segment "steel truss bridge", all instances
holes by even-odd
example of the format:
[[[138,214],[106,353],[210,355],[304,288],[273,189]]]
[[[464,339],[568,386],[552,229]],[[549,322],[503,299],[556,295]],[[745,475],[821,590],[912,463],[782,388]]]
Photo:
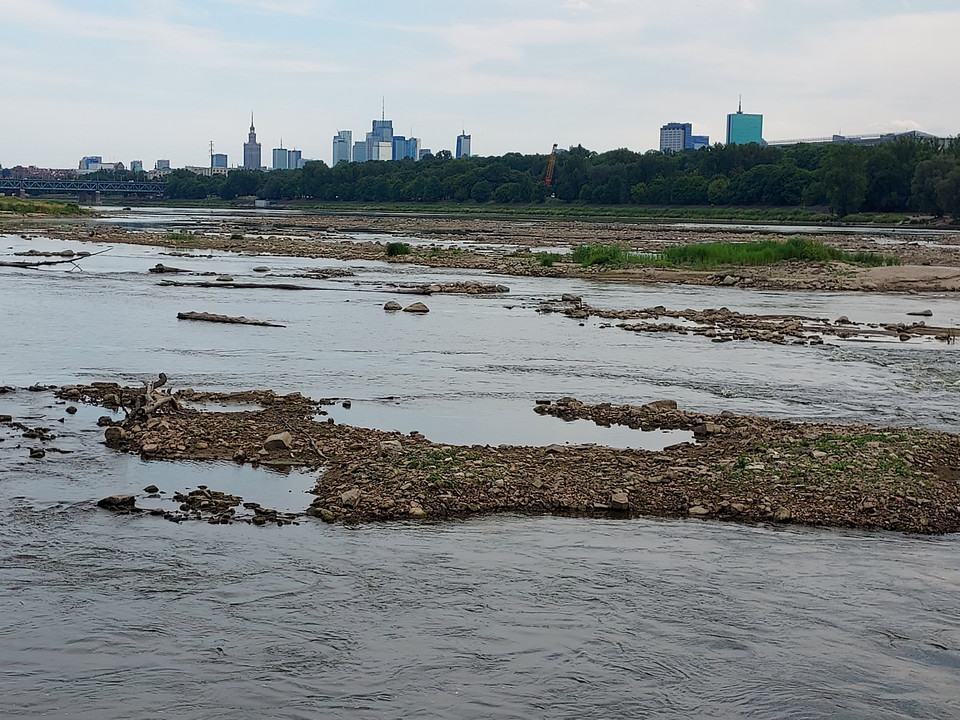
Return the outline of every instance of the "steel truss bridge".
[[[0,179],[0,192],[6,193],[15,192],[22,194],[43,194],[47,193],[76,194],[115,193],[129,195],[150,195],[161,196],[164,191],[164,183],[158,182],[85,180],[7,179]]]

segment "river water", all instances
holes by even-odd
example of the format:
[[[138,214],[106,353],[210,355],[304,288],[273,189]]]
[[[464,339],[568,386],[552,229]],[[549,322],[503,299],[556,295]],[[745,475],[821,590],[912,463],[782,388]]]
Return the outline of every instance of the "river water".
[[[960,326],[960,307],[952,297],[765,293],[726,288],[643,288],[579,281],[508,278],[404,266],[211,253],[215,257],[172,258],[157,248],[118,246],[81,262],[82,273],[60,265],[41,271],[0,268],[0,384],[21,389],[0,396],[0,412],[58,434],[41,461],[27,457],[33,443],[6,425],[0,431],[0,718],[119,718],[637,718],[947,718],[960,716],[960,539],[672,520],[606,521],[515,515],[442,523],[398,523],[353,527],[328,526],[308,518],[285,528],[170,523],[147,515],[116,517],[95,508],[100,496],[158,485],[166,497],[202,483],[283,510],[304,510],[312,477],[224,465],[148,462],[102,447],[94,407],[69,416],[50,394],[26,392],[26,385],[113,380],[136,383],[163,370],[176,387],[233,390],[262,387],[352,401],[352,408],[328,407],[340,422],[422,433],[448,443],[594,442],[652,449],[677,441],[670,434],[616,431],[540,417],[530,411],[536,398],[570,395],[593,402],[642,402],[671,397],[687,408],[715,412],[725,409],[810,421],[827,419],[957,429],[960,364],[956,347],[929,343],[839,342],[818,347],[708,342],[693,336],[644,336],[537,312],[541,300],[572,291],[596,307],[726,307],[743,312],[789,312],[867,322],[907,321],[906,312],[931,308],[936,325]],[[267,282],[319,267],[351,268],[355,276],[325,281],[294,280],[323,288],[301,292],[158,287],[146,268],[158,263]],[[393,283],[465,280],[501,281],[512,292],[496,297],[431,296],[428,316],[383,313]],[[177,322],[185,309],[247,316],[284,324],[284,329]],[[20,250],[106,249],[41,238],[0,237],[0,256]],[[256,265],[270,266],[272,278],[251,272]]]

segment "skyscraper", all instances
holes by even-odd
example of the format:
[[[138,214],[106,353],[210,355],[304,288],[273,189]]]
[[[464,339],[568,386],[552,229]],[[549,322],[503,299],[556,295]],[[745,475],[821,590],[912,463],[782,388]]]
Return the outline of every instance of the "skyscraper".
[[[736,144],[763,143],[762,132],[763,114],[746,114],[742,112],[742,101],[736,114],[727,114],[727,121],[726,144]]]
[[[349,163],[353,160],[352,153],[353,146],[352,135],[352,131],[348,130],[341,130],[333,139],[333,144],[332,167],[343,162]]]
[[[289,151],[282,147],[282,139],[281,142],[281,147],[272,149],[272,170],[285,170],[290,169],[289,164]]]
[[[243,168],[250,170],[259,170],[261,167],[261,145],[257,142],[255,129],[253,119],[253,114],[251,111],[251,124],[249,133],[248,142],[243,144]]]
[[[393,158],[392,152],[393,146],[393,133],[392,120],[387,120],[384,117],[380,120],[372,120],[372,131],[366,134],[366,160],[389,160]]]
[[[466,134],[465,130],[457,137],[455,158],[468,157],[471,155],[471,135]]]

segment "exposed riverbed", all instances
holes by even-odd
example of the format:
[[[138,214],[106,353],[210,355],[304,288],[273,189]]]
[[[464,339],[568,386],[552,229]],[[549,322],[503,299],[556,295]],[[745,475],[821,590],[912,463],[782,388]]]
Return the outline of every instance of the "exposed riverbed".
[[[713,344],[693,335],[647,336],[537,311],[543,300],[574,292],[595,308],[727,308],[744,313],[791,313],[866,322],[907,321],[906,313],[930,309],[938,325],[960,325],[960,307],[952,295],[760,293],[728,287],[626,286],[585,280],[514,277],[382,263],[209,253],[212,257],[171,257],[158,248],[115,245],[109,252],[79,262],[84,271],[0,269],[0,384],[21,388],[0,397],[0,411],[60,435],[52,444],[71,453],[30,460],[26,441],[6,436],[0,446],[0,715],[13,718],[230,717],[789,717],[916,718],[960,715],[954,679],[960,667],[958,540],[705,522],[500,516],[433,524],[403,522],[350,528],[307,519],[286,528],[169,523],[148,515],[117,517],[94,507],[98,497],[157,484],[165,495],[205,484],[282,510],[308,506],[308,477],[249,467],[144,461],[102,447],[94,407],[68,416],[49,394],[25,392],[25,386],[113,380],[134,385],[164,371],[176,386],[228,391],[260,387],[352,402],[328,407],[338,422],[423,433],[432,440],[454,444],[538,444],[588,442],[627,448],[658,437],[564,422],[530,410],[536,397],[570,395],[596,402],[633,403],[670,398],[696,411],[751,413],[794,420],[870,423],[957,430],[960,357],[954,344],[839,341],[816,347],[752,343]],[[306,292],[160,287],[146,269],[160,262],[245,280],[312,282],[322,289]],[[400,297],[392,284],[468,281],[503,283],[510,293],[486,296],[431,295],[429,315],[384,314],[382,303]],[[285,328],[210,325],[176,320],[186,310],[250,316],[283,324]],[[1,236],[0,251],[105,249],[95,244]],[[355,276],[312,281],[293,277],[315,268],[350,269]]]

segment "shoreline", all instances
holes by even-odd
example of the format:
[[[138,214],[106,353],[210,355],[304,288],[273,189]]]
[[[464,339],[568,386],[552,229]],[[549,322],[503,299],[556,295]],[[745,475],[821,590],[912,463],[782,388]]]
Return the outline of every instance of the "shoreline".
[[[960,532],[960,436],[938,431],[858,425],[810,424],[728,413],[713,415],[684,411],[668,400],[637,406],[588,405],[572,398],[539,401],[530,412],[645,429],[681,429],[693,432],[696,443],[680,443],[660,451],[628,450],[597,446],[457,446],[435,443],[421,435],[366,429],[320,420],[323,404],[296,393],[280,396],[267,389],[235,393],[205,393],[188,389],[154,395],[163,401],[152,415],[118,422],[102,417],[108,447],[149,459],[233,462],[323,470],[312,492],[316,497],[305,513],[328,522],[352,523],[406,519],[446,519],[502,512],[523,512],[600,517],[684,517],[753,523],[779,523],[925,534]],[[87,402],[113,409],[136,407],[145,389],[99,383],[58,388],[54,393],[62,402]],[[209,504],[207,513],[186,503],[182,518],[229,524],[233,517],[220,504]],[[214,412],[188,408],[188,404],[215,403],[248,405],[243,411]],[[206,500],[213,489],[196,492]]]
[[[536,254],[558,247],[572,247],[582,244],[617,244],[639,253],[654,253],[673,245],[711,241],[746,242],[760,238],[779,239],[814,233],[774,234],[714,228],[699,229],[570,220],[547,220],[535,223],[484,218],[300,215],[236,218],[196,233],[130,231],[94,220],[58,221],[43,231],[52,238],[88,242],[134,244],[166,248],[173,256],[204,250],[342,260],[365,260],[487,272],[502,275],[587,279],[647,285],[667,283],[697,286],[730,286],[742,289],[847,292],[960,292],[960,231],[932,231],[930,239],[883,244],[863,233],[818,236],[826,244],[848,252],[880,252],[898,257],[900,265],[869,268],[837,262],[789,262],[764,266],[728,266],[711,270],[643,266],[585,267],[561,260],[548,267],[540,264]],[[429,244],[414,244],[405,255],[388,256],[385,243],[350,239],[348,234],[382,234],[400,241],[411,236]],[[39,232],[35,221],[10,225],[10,232]],[[464,240],[486,246],[485,252],[455,246]]]

